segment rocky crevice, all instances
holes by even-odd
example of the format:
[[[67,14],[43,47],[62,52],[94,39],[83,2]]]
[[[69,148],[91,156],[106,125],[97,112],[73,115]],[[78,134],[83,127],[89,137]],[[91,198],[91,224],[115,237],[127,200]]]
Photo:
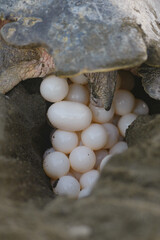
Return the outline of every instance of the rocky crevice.
[[[0,187],[1,191],[0,198],[0,239],[32,239],[33,237],[37,239],[87,239],[104,239],[113,240],[118,238],[127,240],[142,239],[160,240],[160,205],[159,207],[160,195],[159,187],[160,183],[160,134],[159,130],[160,126],[160,114],[138,117],[134,124],[130,126],[126,138],[130,148],[122,154],[113,157],[105,167],[103,171],[100,179],[95,187],[91,196],[81,200],[75,200],[59,197],[54,198],[48,179],[45,175],[42,168],[42,155],[48,144],[47,140],[49,129],[47,129],[46,116],[46,104],[39,94],[39,81],[33,84],[33,80],[27,83],[19,85],[6,96],[0,95]]]

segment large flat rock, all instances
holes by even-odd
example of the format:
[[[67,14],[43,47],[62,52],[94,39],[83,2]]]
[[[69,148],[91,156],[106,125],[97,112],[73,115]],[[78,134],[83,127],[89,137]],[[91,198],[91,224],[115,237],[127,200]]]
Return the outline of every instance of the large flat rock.
[[[53,57],[55,64],[55,70],[57,74],[64,75],[69,75],[88,71],[121,69],[122,68],[133,67],[139,65],[147,60],[148,64],[159,66],[160,54],[159,55],[160,43],[159,16],[160,4],[158,0],[149,1],[147,0],[141,1],[137,0],[133,1],[123,0],[119,1],[113,0],[91,0],[85,1],[57,0],[50,0],[45,2],[42,0],[28,0],[24,1],[16,0],[8,0],[6,1],[0,0],[0,15],[12,20],[12,22],[5,25],[1,30],[1,34],[5,41],[12,45],[20,47],[41,46],[45,46]]]

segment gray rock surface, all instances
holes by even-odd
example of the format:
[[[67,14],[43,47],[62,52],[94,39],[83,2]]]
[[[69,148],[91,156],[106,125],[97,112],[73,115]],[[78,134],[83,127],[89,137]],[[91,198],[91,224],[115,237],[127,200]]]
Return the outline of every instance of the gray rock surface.
[[[44,240],[93,239],[102,239],[113,240],[117,239],[134,240],[160,240],[160,173],[160,115],[139,117],[129,129],[127,136],[127,141],[130,147],[128,151],[113,157],[105,167],[97,184],[91,196],[77,201],[60,197],[54,197],[49,185],[49,181],[43,172],[42,167],[42,155],[47,143],[46,122],[45,118],[46,106],[44,101],[36,91],[31,91],[25,86],[21,84],[8,94],[8,97],[0,96],[0,202],[0,239],[11,239],[22,240],[35,239]]]
[[[115,0],[80,0],[73,1],[69,0],[51,0],[47,1],[41,0],[28,0],[24,1],[18,0],[0,0],[0,92],[5,93],[12,89],[16,84],[25,79],[39,77],[44,77],[46,74],[53,73],[64,77],[76,74],[92,72],[111,71],[139,67],[143,62],[152,67],[152,70],[146,70],[142,77],[144,77],[143,84],[144,88],[149,95],[156,99],[160,99],[159,80],[160,71],[155,68],[160,67],[160,4],[159,0],[145,0],[141,1],[137,0],[123,0],[119,1]],[[152,76],[150,79],[150,72],[152,72]]]
[[[0,15],[13,21],[5,25],[1,30],[1,34],[5,41],[12,45],[21,46],[46,46],[55,61],[55,70],[57,74],[68,75],[83,72],[99,70],[107,70],[107,71],[124,68],[137,66],[146,61],[153,66],[159,66],[160,32],[159,26],[160,20],[159,9],[160,11],[160,4],[158,0],[154,0],[150,1],[146,0],[141,1],[137,0],[132,1],[126,0],[116,1],[118,0],[87,0],[76,1],[66,0],[50,0],[45,2],[42,0],[28,0],[24,1],[18,0],[0,0]]]

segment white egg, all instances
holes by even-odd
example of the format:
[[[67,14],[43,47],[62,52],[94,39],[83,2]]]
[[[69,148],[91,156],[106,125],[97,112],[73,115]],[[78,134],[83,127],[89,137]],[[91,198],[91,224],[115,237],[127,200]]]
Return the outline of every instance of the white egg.
[[[70,77],[70,78],[72,82],[84,85],[88,83],[88,80],[86,76],[83,75],[85,74],[81,74],[81,75]]]
[[[129,72],[127,71],[120,71],[119,74],[119,76],[121,80],[120,88],[123,89],[131,91],[134,87],[135,83],[133,75]]]
[[[69,88],[69,90],[68,94],[65,99],[66,100],[68,101],[79,102],[87,105],[89,101],[89,93],[88,89],[84,86],[79,84],[71,84]]]
[[[102,150],[95,151],[96,158],[96,162],[94,168],[96,168],[96,170],[99,166],[104,157],[108,155],[108,151],[105,149],[100,149]]]
[[[49,154],[53,152],[55,152],[55,148],[54,150],[52,147],[48,149],[44,152],[43,157],[43,159]]]
[[[92,189],[90,188],[85,188],[81,190],[78,197],[79,199],[82,198],[88,197],[90,194]]]
[[[48,154],[45,158],[43,162],[43,168],[47,176],[53,179],[56,179],[62,176],[67,174],[69,172],[70,164],[68,157],[63,153],[55,151],[55,152]]]
[[[108,111],[107,112],[104,108],[93,106],[91,103],[89,106],[92,112],[93,116],[93,121],[97,123],[104,123],[109,122],[112,118],[114,114],[114,111],[113,104],[110,110]]]
[[[99,170],[102,171],[102,170],[107,163],[111,158],[112,156],[112,154],[110,154],[108,155],[102,159],[101,163],[100,164]]]
[[[90,187],[88,188],[93,188],[93,187],[97,181],[99,177],[100,174],[99,171],[92,169],[94,170],[91,170],[83,174],[80,179],[80,184],[82,188],[86,188]]]
[[[103,125],[107,132],[108,138],[107,142],[105,146],[106,149],[107,147],[107,149],[112,147],[118,140],[119,135],[119,131],[117,127],[111,123],[107,123],[103,124]]]
[[[133,109],[135,104],[135,99],[132,93],[126,90],[121,90],[121,89],[116,92],[115,93],[114,99],[115,113],[119,115],[124,115],[129,113],[132,112]]]
[[[47,113],[48,118],[52,125],[57,128],[68,131],[79,131],[84,129],[88,127],[90,124],[92,120],[92,114],[89,108],[83,104],[82,103],[66,101],[62,101],[51,105]]]
[[[85,146],[78,146],[80,147],[76,147],[70,154],[69,158],[72,169],[78,172],[82,173],[86,172],[90,170],[94,167],[96,161],[96,157],[94,151],[89,148]]]
[[[40,86],[40,92],[43,98],[48,101],[51,102],[58,102],[65,98],[67,96],[69,88],[68,85],[67,80],[62,78],[57,77],[53,75],[49,75],[51,76],[45,77]]]
[[[132,122],[136,119],[137,115],[132,113],[128,113],[130,114],[127,114],[123,116],[119,119],[118,126],[119,129],[122,136],[124,137],[126,133],[127,128],[131,125]]]
[[[118,154],[123,152],[128,149],[128,147],[127,143],[123,141],[120,141],[117,143],[110,149],[109,154],[113,154],[111,155],[115,154]]]
[[[133,112],[134,113],[138,115],[147,115],[149,113],[149,109],[147,105],[144,101],[140,99],[136,99],[135,106]]]
[[[75,132],[71,132],[62,130],[60,130],[59,129],[55,131],[51,137],[51,141],[53,148],[57,151],[59,151],[67,154],[71,152],[78,144],[78,137],[76,133]]]
[[[80,190],[80,185],[79,183],[74,177],[70,176],[62,176],[59,180],[55,188],[54,187],[54,192],[59,195],[66,196],[73,198],[77,198],[79,194]]]
[[[89,127],[82,131],[81,136],[82,143],[86,146],[94,150],[98,150],[104,147],[107,142],[108,136],[106,131],[105,130],[104,126],[103,126],[99,124],[94,124],[94,123],[89,126]]]

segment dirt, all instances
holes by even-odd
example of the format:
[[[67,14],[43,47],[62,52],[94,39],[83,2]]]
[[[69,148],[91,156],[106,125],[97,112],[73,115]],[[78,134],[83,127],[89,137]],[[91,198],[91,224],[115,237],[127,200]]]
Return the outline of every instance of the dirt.
[[[127,134],[127,141],[129,145],[129,149],[122,154],[114,156],[105,167],[98,182],[93,191],[92,195],[86,198],[79,200],[73,200],[62,197],[55,197],[50,187],[49,180],[45,175],[42,168],[42,156],[44,151],[49,144],[48,139],[50,129],[47,127],[46,114],[47,106],[45,102],[41,97],[39,93],[39,88],[40,80],[32,81],[20,84],[15,88],[6,96],[0,95],[0,187],[1,191],[0,198],[0,239],[8,239],[25,240],[32,239],[47,240],[60,239],[64,240],[73,239],[102,239],[113,240],[118,239],[133,240],[137,239],[146,240],[160,240],[160,174],[160,114],[140,117],[130,127]],[[160,105],[156,104],[158,110]]]

